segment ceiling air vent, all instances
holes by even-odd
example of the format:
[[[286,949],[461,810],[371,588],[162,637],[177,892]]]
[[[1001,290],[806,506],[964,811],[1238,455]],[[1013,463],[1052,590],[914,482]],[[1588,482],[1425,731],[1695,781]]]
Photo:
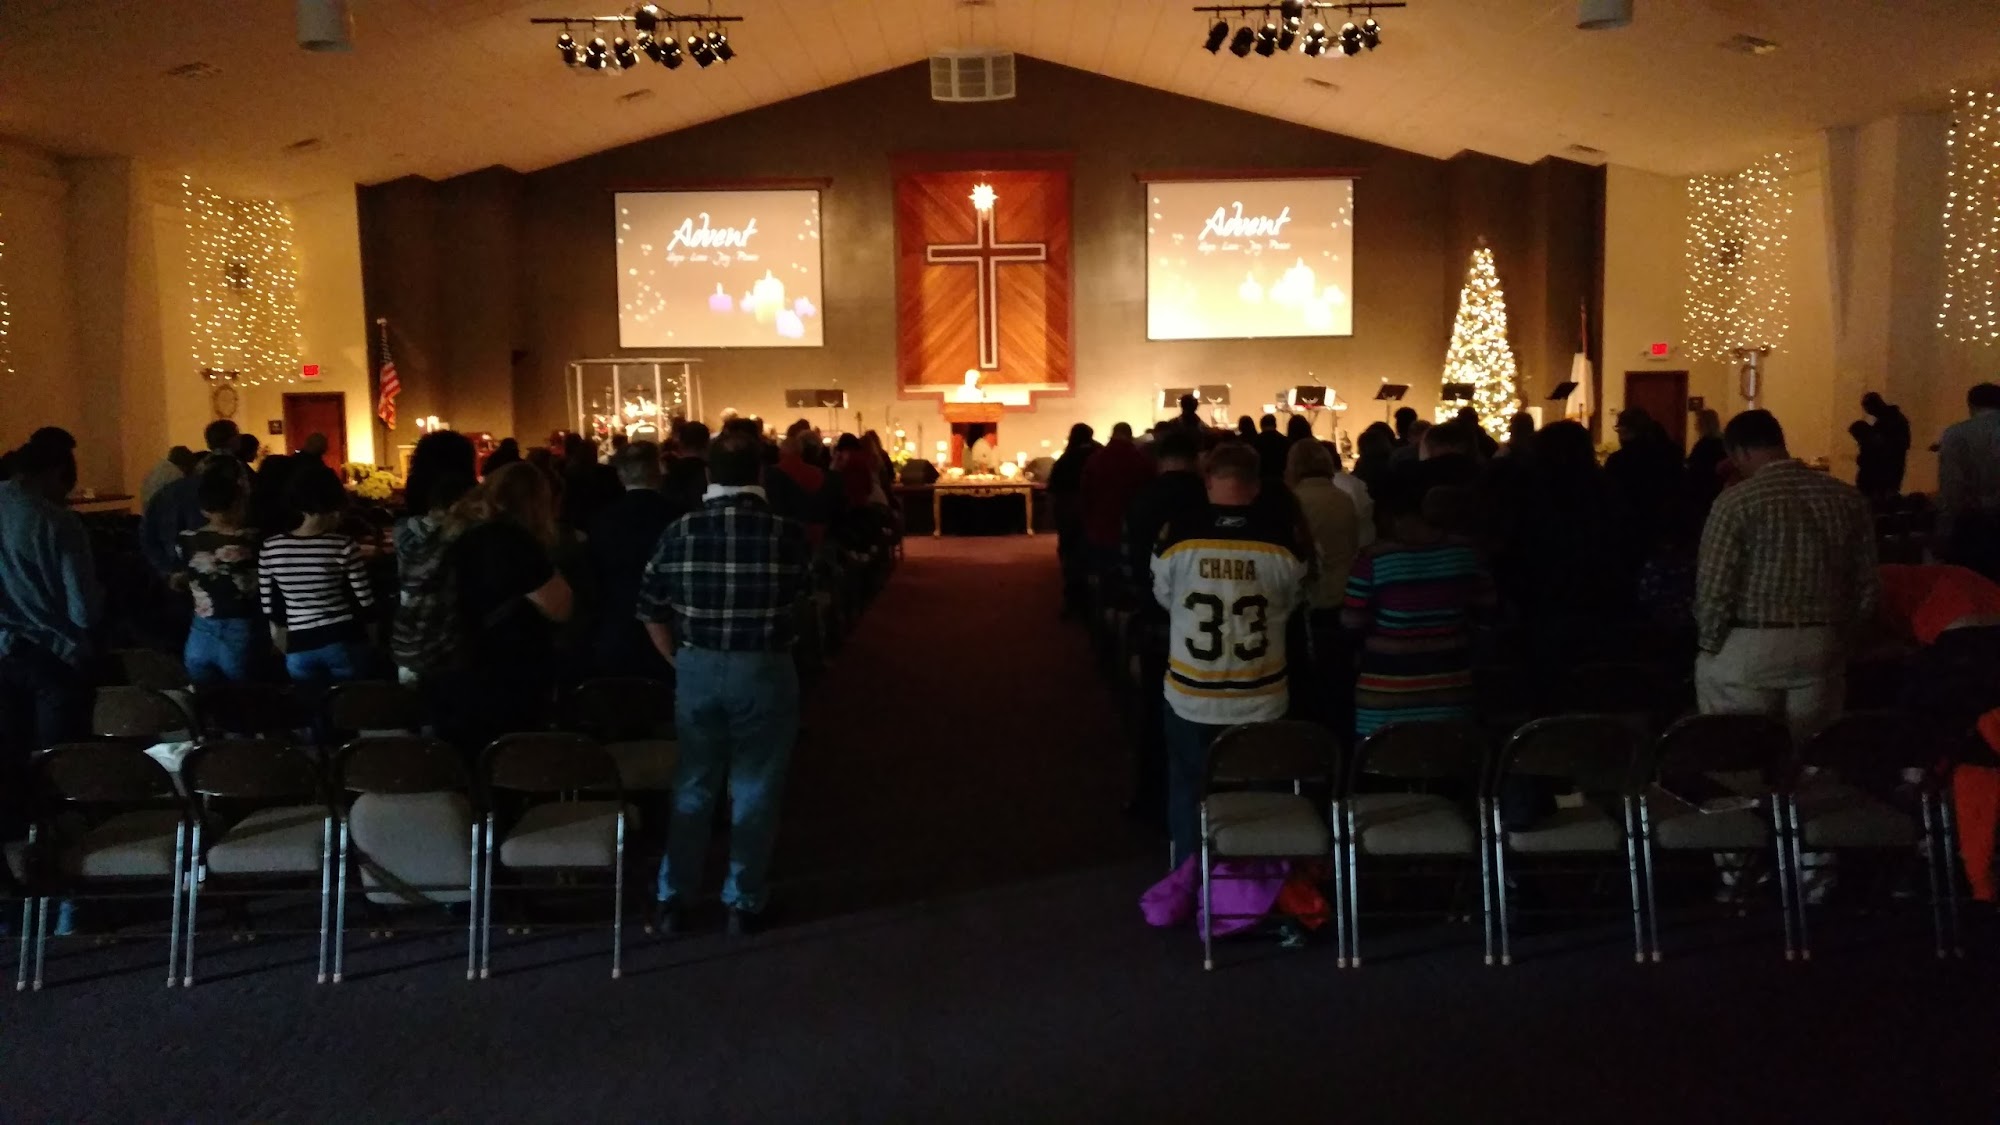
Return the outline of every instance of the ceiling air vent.
[[[1722,46],[1726,49],[1738,53],[1761,57],[1775,53],[1781,46],[1775,41],[1747,34],[1738,34],[1723,42]]]
[[[221,75],[221,69],[212,64],[204,61],[193,61],[169,68],[165,73],[168,77],[184,79],[196,79],[211,78]]]
[[[1603,150],[1585,144],[1570,144],[1564,151],[1565,155],[1574,160],[1585,162],[1602,162],[1606,158]]]
[[[962,103],[1006,100],[1014,97],[1016,90],[1014,56],[1011,52],[989,49],[948,50],[934,55],[930,58],[931,95],[934,101]]]

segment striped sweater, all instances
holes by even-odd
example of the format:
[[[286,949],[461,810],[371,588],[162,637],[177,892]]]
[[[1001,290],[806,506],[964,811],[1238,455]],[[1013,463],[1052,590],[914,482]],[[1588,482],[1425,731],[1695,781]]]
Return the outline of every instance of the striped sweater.
[[[286,627],[286,651],[301,652],[361,638],[360,611],[373,607],[374,597],[356,542],[348,536],[332,533],[312,536],[278,535],[266,541],[261,552],[258,586],[263,612],[273,625]]]
[[[1152,565],[1154,597],[1168,610],[1170,651],[1164,696],[1175,714],[1188,721],[1208,725],[1226,725],[1283,718],[1288,708],[1286,633],[1288,619],[1304,596],[1312,558],[1293,506],[1267,499],[1247,508],[1207,505],[1169,525],[1162,533]]]

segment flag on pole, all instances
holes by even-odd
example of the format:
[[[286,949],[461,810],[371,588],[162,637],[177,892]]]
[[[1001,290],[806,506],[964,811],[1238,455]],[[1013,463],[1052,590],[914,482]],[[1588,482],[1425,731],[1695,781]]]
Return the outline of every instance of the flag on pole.
[[[1566,403],[1565,416],[1586,426],[1590,425],[1595,408],[1593,367],[1588,355],[1588,309],[1580,300],[1579,305],[1580,326],[1579,349],[1573,356],[1570,380],[1578,384]]]
[[[378,401],[376,412],[388,430],[396,429],[396,400],[401,388],[399,376],[390,353],[386,318],[377,320],[381,336],[381,364],[378,381]]]

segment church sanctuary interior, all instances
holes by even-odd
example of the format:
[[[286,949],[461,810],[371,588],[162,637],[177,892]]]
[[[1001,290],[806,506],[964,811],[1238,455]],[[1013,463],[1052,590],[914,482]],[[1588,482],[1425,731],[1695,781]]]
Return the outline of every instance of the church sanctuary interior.
[[[907,1122],[1994,1121],[2000,873],[2000,21],[1992,0],[596,0],[14,0],[0,4],[0,900],[0,1118],[30,1120]]]

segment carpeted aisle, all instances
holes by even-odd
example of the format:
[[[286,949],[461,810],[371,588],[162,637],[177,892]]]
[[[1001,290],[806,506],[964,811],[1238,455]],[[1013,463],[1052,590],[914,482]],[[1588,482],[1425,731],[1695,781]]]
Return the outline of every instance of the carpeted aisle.
[[[906,559],[822,680],[807,687],[806,732],[791,776],[774,893],[812,918],[970,891],[1133,857],[1143,842],[1120,813],[1130,768],[1115,709],[1078,630],[1057,621],[1059,582],[1052,536],[1000,538],[912,538]]]
[[[1117,814],[1126,769],[1110,698],[1091,667],[1083,634],[1057,625],[1052,541],[1019,539],[912,541],[909,558],[810,696],[776,872],[790,923],[746,942],[704,933],[669,943],[631,933],[624,980],[609,980],[607,931],[495,935],[495,979],[463,981],[463,933],[352,942],[346,984],[315,987],[311,939],[268,935],[251,945],[205,940],[198,987],[161,989],[164,941],[58,945],[44,993],[0,996],[0,1121],[473,1121],[1170,1123],[1215,1121],[1382,1122],[1993,1122],[1994,959],[1937,964],[1914,917],[1895,943],[1857,946],[1829,925],[1812,964],[1785,964],[1772,930],[1729,919],[1712,936],[1671,929],[1666,963],[1635,967],[1619,927],[1519,941],[1515,968],[1482,967],[1476,926],[1424,926],[1398,941],[1377,925],[1366,969],[1339,971],[1327,945],[1281,953],[1271,942],[1231,943],[1217,972],[1204,975],[1192,933],[1147,930],[1134,904],[1162,857]]]

